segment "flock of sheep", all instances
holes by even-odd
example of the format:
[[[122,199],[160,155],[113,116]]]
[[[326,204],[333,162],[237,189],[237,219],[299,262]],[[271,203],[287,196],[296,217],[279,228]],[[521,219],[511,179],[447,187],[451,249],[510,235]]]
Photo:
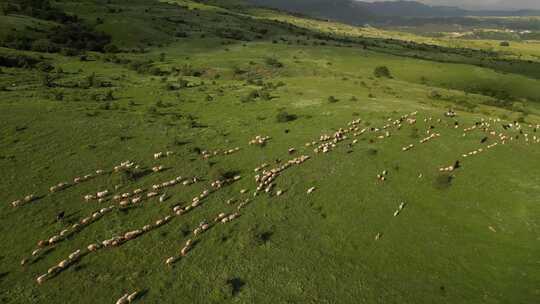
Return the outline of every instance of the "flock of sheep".
[[[404,124],[416,125],[417,111],[394,119],[388,119],[388,123],[380,128],[362,128],[362,119],[354,120],[331,134],[321,134],[317,140],[306,143],[304,153],[285,161],[276,161],[276,166],[272,167],[265,162],[254,169],[253,197],[265,192],[268,196],[282,196],[287,190],[278,188],[278,179],[285,171],[297,166],[301,166],[313,157],[331,152],[349,139],[349,148],[358,143],[357,138],[369,132],[377,139],[391,138],[391,129],[400,130]],[[37,247],[32,253],[30,258],[24,258],[20,264],[25,265],[31,260],[48,253],[51,248],[77,234],[116,209],[128,208],[158,197],[160,202],[165,202],[168,198],[165,189],[179,185],[188,186],[202,181],[196,177],[186,178],[179,176],[172,179],[143,188],[139,188],[123,193],[115,193],[117,189],[111,190],[105,189],[83,196],[83,200],[89,203],[96,202],[100,203],[109,202],[110,206],[100,208],[78,222],[47,238],[37,242]],[[102,250],[115,248],[134,240],[161,227],[203,205],[210,195],[240,180],[241,176],[237,175],[231,178],[224,178],[212,181],[210,185],[188,203],[179,203],[172,206],[170,213],[137,229],[133,229],[119,233],[112,237],[88,245],[84,248],[77,249],[36,278],[38,285],[54,278],[89,254],[96,254]],[[520,134],[515,136],[495,131],[494,124],[501,121],[496,119],[482,120],[471,127],[464,129],[464,136],[477,129],[498,140],[484,147],[461,155],[465,159],[520,138],[524,138],[527,143],[540,143],[540,139],[535,135],[528,134],[518,122],[504,126],[505,130],[515,129]],[[178,253],[164,258],[164,264],[171,267],[188,254],[203,235],[218,224],[226,224],[240,217],[242,209],[251,202],[251,198],[245,198],[237,206],[235,212],[219,212],[212,221],[203,220],[192,230],[192,235],[179,250]],[[96,170],[91,174],[75,177],[72,183],[62,182],[49,188],[49,196],[89,180],[133,168],[140,168],[141,166],[131,161],[125,161],[108,171]],[[10,204],[14,207],[20,207],[38,200],[46,195],[30,194]],[[232,149],[200,152],[204,159],[220,155],[229,155],[241,149],[237,147]],[[419,144],[426,144],[442,135],[433,131],[435,127],[431,126],[426,132],[428,136],[420,140]],[[271,137],[260,135],[249,141],[249,145],[265,146]],[[122,296],[116,303],[131,303],[141,294],[136,291]],[[174,155],[172,151],[154,153],[153,158],[157,160]],[[443,172],[452,172],[461,165],[457,160],[454,165],[438,168]],[[385,170],[376,175],[379,181],[385,181],[389,170]],[[393,215],[398,216],[407,204],[403,201]],[[153,173],[162,172],[164,168],[161,164],[152,168]],[[307,189],[306,194],[312,194],[317,189],[314,185]],[[414,144],[403,146],[402,151],[408,151],[414,148]],[[297,153],[297,149],[292,147],[287,150],[289,155]],[[227,200],[227,205],[233,205],[236,199]],[[251,190],[241,189],[240,194],[246,194]],[[535,132],[540,126],[528,126]],[[383,235],[379,232],[374,239],[378,240]],[[430,117],[423,121],[430,122],[434,119]],[[453,124],[454,129],[458,128],[458,123]],[[310,148],[314,154],[309,155]],[[440,118],[437,123],[443,123]]]

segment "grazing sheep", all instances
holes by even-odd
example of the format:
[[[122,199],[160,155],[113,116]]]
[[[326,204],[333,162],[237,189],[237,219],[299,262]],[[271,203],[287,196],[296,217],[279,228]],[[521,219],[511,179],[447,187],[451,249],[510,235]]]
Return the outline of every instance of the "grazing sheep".
[[[136,291],[132,293],[128,296],[127,301],[128,299],[128,303],[131,303],[136,300],[139,295],[139,293],[140,292]]]
[[[41,275],[39,277],[38,276],[36,280],[38,284],[42,284],[48,277],[48,273]]]
[[[125,294],[120,298],[116,301],[116,304],[125,304],[129,303],[128,300],[129,295],[127,293]]]
[[[156,192],[150,192],[148,193],[147,194],[147,198],[151,198],[156,196],[160,194]]]
[[[383,170],[382,173],[381,173],[377,175],[377,179],[384,182],[385,180],[386,182],[386,176],[388,173],[388,171],[387,170]]]
[[[81,250],[79,249],[75,251],[68,256],[70,260],[72,260],[78,258],[81,254]]]
[[[11,203],[12,207],[16,207],[20,205],[21,204],[21,200],[17,200],[12,202]]]
[[[408,151],[410,150],[415,146],[412,144],[409,145],[402,148],[402,151]]]
[[[53,244],[61,240],[61,236],[57,235],[56,235],[52,237],[48,240],[49,245],[50,244]]]
[[[56,221],[60,221],[64,219],[65,215],[65,213],[66,212],[62,211],[58,213],[56,217]]]
[[[214,222],[218,222],[220,221],[228,215],[225,213],[220,213],[214,220]]]
[[[316,187],[312,187],[307,190],[307,194],[310,194],[316,190]]]
[[[96,197],[99,199],[106,197],[109,193],[109,191],[107,190],[103,190],[105,191],[97,192]]]
[[[190,251],[192,247],[192,243],[193,243],[191,239],[188,239],[186,242],[185,246],[181,249],[181,256],[186,256],[189,251]]]
[[[21,206],[23,205],[34,201],[38,199],[37,198],[34,194],[28,194],[30,195],[26,195],[22,200],[18,200],[11,202],[12,207],[16,207]]]
[[[160,172],[164,170],[164,166],[162,165],[158,165],[160,166],[156,166],[152,168],[152,171],[155,173]]]
[[[141,230],[136,230],[132,231],[125,233],[124,237],[126,240],[130,240],[135,238],[139,236],[143,233]]]
[[[98,244],[94,244],[96,243],[88,245],[87,249],[89,250],[87,251],[93,252],[97,251],[100,247],[100,245]]]
[[[172,264],[174,264],[177,260],[177,258],[175,257],[170,257],[166,259],[165,264],[168,266],[172,266]]]
[[[54,274],[60,271],[61,270],[60,267],[56,266],[52,266],[54,267],[49,268],[47,272],[50,275]]]
[[[70,265],[68,264],[71,263],[67,260],[62,260],[58,265],[58,267],[63,268],[65,268]]]
[[[147,232],[151,230],[152,228],[152,226],[150,225],[146,225],[144,226],[143,226],[142,230],[145,232]]]
[[[52,193],[60,191],[65,189],[70,185],[66,182],[63,182],[49,188],[49,191]]]
[[[264,146],[268,140],[269,141],[271,139],[269,136],[265,136],[257,135],[255,138],[249,141],[249,145],[257,145]]]

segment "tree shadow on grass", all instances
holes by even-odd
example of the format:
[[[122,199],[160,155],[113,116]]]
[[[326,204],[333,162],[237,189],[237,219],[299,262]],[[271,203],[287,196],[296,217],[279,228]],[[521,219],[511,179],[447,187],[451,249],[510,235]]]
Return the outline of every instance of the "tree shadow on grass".
[[[434,182],[434,187],[439,190],[445,190],[451,187],[452,183],[454,177],[452,175],[448,174],[441,174],[437,176]]]
[[[10,272],[0,272],[0,281],[2,280],[9,275]]]
[[[231,278],[226,281],[227,285],[230,287],[231,293],[232,296],[236,296],[246,284],[243,280],[237,277],[233,277],[235,278]]]

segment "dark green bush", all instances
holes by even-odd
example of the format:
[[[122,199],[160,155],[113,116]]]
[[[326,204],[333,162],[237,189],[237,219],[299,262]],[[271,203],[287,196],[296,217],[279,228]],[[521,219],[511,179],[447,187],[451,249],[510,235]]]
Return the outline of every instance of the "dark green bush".
[[[298,118],[297,115],[293,114],[289,114],[288,112],[284,111],[279,111],[277,115],[276,116],[276,121],[280,123],[284,123],[296,120]]]
[[[389,68],[385,66],[379,66],[374,69],[374,76],[380,78],[392,78]]]

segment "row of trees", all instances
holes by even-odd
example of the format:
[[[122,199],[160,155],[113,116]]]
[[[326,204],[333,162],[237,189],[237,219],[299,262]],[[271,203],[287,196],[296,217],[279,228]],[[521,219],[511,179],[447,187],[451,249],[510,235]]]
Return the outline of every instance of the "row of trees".
[[[17,33],[8,35],[1,44],[6,47],[23,50],[31,50],[39,52],[46,52],[51,53],[62,52],[66,55],[75,55],[85,50],[102,52],[105,51],[111,40],[110,36],[104,33],[96,31],[94,28],[84,23],[75,15],[68,15],[60,9],[52,6],[49,0],[9,0],[1,6],[4,14],[21,14],[44,20],[54,21],[61,24],[49,30],[43,38],[35,40],[30,38],[24,33]]]

